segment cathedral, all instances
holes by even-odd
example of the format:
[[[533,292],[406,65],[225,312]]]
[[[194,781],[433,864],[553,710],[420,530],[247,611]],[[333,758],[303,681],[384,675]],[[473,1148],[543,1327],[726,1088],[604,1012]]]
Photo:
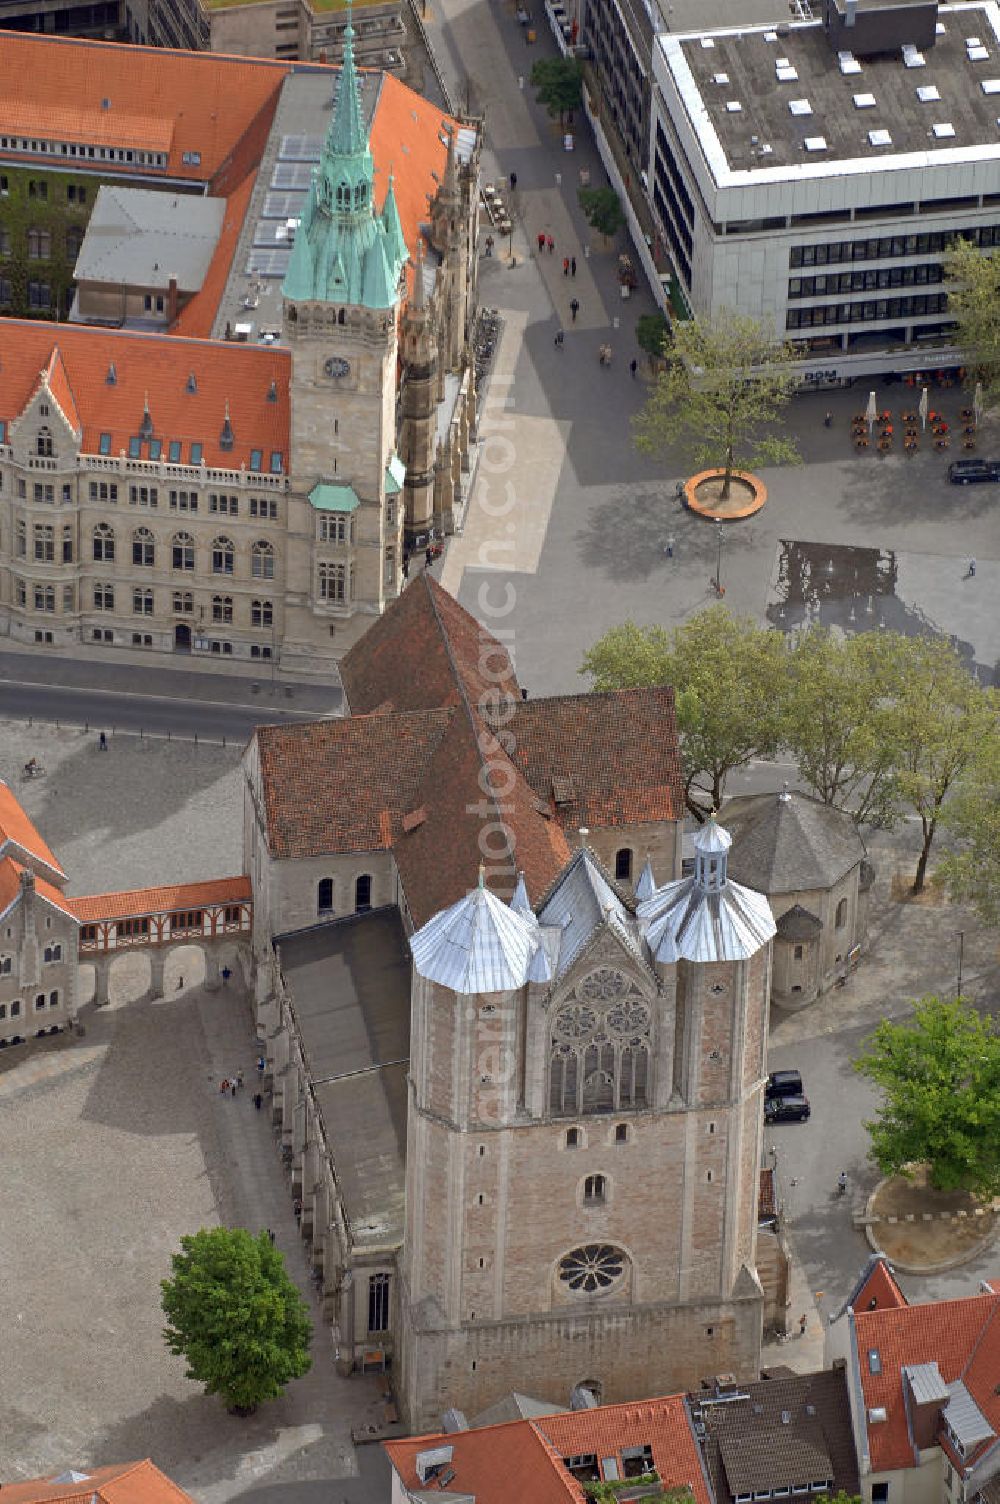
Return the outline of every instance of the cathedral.
[[[451,530],[469,483],[477,395],[469,353],[475,313],[480,126],[447,117],[396,79],[357,71],[349,25],[339,77],[328,69],[56,40],[0,39],[0,65],[15,75],[0,118],[17,103],[59,121],[73,139],[22,141],[9,180],[30,173],[30,216],[49,198],[53,161],[72,153],[74,182],[50,190],[93,208],[76,267],[87,275],[66,324],[0,317],[0,608],[11,638],[57,649],[71,644],[264,661],[286,672],[328,673],[404,588],[407,551]],[[86,56],[74,73],[72,122],[46,57],[66,67],[86,44]],[[164,150],[138,150],[155,111]],[[34,228],[32,245],[51,249],[52,233]],[[111,129],[119,146],[95,146]]]
[[[757,1215],[773,920],[766,898],[729,877],[729,835],[713,819],[698,833],[693,873],[681,873],[683,798],[672,694],[666,687],[525,701],[505,650],[432,581],[421,575],[343,661],[351,713],[338,721],[258,729],[245,755],[244,867],[253,882],[257,1012],[273,1106],[341,1369],[391,1369],[401,1412],[411,1429],[435,1428],[449,1406],[475,1415],[515,1387],[559,1404],[582,1386],[606,1402],[694,1386],[713,1375],[757,1376],[764,1300],[756,1268]]]

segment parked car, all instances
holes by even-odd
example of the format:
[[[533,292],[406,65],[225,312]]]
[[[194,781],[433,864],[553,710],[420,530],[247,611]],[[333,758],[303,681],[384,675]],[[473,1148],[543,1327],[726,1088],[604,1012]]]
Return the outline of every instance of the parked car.
[[[807,1121],[812,1113],[808,1100],[801,1094],[781,1097],[769,1098],[765,1100],[764,1116],[766,1124]]]
[[[803,1086],[801,1074],[796,1070],[780,1070],[772,1073],[768,1076],[765,1088],[765,1097],[770,1098],[778,1098],[803,1095]]]
[[[948,466],[948,479],[953,484],[962,484],[983,483],[1000,481],[1000,461],[981,459],[967,459],[953,462]]]

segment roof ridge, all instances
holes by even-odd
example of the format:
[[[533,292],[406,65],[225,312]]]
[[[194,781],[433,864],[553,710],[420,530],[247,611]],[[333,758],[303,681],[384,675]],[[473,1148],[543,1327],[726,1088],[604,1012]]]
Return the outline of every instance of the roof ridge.
[[[960,1374],[963,1382],[974,1362],[980,1348],[993,1323],[1000,1317],[1000,1296],[990,1291],[994,1304],[993,1310],[989,1312],[973,1345],[965,1365]],[[978,1292],[983,1296],[988,1292]]]
[[[243,64],[250,62],[257,66],[267,66],[287,75],[291,72],[290,61],[256,56],[249,58],[245,55],[223,52],[202,53],[180,48],[155,47],[151,44],[138,44],[107,41],[96,38],[19,31],[9,28],[0,28],[0,41],[5,43],[12,39],[36,42],[43,41],[48,44],[67,44],[98,49],[161,54],[189,59],[194,58]]]

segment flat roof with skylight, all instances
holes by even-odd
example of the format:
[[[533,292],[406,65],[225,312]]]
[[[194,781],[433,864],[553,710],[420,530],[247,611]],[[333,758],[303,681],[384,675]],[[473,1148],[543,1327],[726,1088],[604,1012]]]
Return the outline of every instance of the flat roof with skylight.
[[[906,42],[906,7],[892,9],[898,20],[896,42],[888,51],[856,56],[845,43],[852,31],[840,29],[834,38],[822,21],[742,28],[658,38],[665,61],[715,183],[722,188],[767,170],[771,179],[830,171],[830,163],[858,171],[974,160],[1000,160],[1000,10],[994,0],[940,7],[932,27],[933,45]],[[887,0],[872,0],[872,8],[888,9]]]

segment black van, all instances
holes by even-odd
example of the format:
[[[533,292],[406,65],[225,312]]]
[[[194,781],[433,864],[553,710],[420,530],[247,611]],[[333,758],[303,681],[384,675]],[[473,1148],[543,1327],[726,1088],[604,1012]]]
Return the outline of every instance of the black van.
[[[806,1098],[800,1095],[770,1098],[765,1101],[765,1122],[769,1124],[784,1122],[807,1122],[811,1114],[810,1106]]]
[[[803,1085],[800,1072],[796,1070],[780,1070],[772,1073],[768,1076],[765,1088],[765,1098],[782,1098],[803,1095]]]
[[[1000,462],[994,460],[976,459],[968,459],[952,462],[948,468],[948,479],[953,484],[966,484],[995,482],[1000,480]]]

